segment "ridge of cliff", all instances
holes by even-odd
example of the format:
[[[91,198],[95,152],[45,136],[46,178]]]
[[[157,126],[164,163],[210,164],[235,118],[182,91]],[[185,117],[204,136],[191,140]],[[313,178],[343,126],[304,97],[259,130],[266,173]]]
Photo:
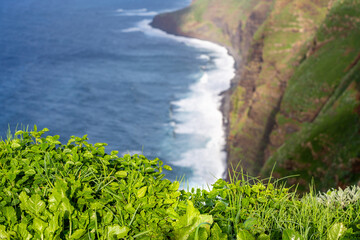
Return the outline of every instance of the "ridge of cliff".
[[[300,179],[293,178],[290,182],[300,184],[299,188],[307,186],[313,178],[319,188],[342,186],[359,182],[360,164],[360,113],[359,107],[360,95],[359,79],[360,71],[360,2],[356,0],[256,0],[252,1],[240,0],[196,0],[187,8],[171,13],[162,14],[155,17],[152,25],[171,33],[212,41],[227,47],[236,60],[237,71],[231,88],[227,93],[223,106],[225,115],[228,119],[227,138],[228,165],[230,169],[240,164],[250,174],[267,176],[272,173],[276,178],[299,173]]]

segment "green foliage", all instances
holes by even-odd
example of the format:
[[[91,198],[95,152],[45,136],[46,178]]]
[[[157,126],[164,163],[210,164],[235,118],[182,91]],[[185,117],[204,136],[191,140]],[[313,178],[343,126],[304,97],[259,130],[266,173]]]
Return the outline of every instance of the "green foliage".
[[[187,201],[186,204],[187,205],[186,212],[183,216],[180,217],[178,222],[174,226],[175,231],[174,235],[175,239],[183,240],[190,239],[207,239],[207,237],[210,233],[210,227],[213,222],[213,219],[211,215],[205,215],[200,213],[193,205],[192,201]]]
[[[283,231],[282,238],[284,240],[302,240],[304,239],[299,233],[292,229],[286,229]]]
[[[341,236],[345,233],[347,229],[344,225],[345,224],[339,223],[335,223],[330,229],[328,233],[328,239],[331,240],[336,240],[340,239]]]
[[[358,187],[317,194],[310,193],[301,198],[275,181],[269,180],[265,182],[241,174],[241,179],[234,178],[230,183],[220,179],[213,184],[211,189],[192,189],[191,191],[179,190],[179,182],[174,182],[164,179],[163,169],[171,170],[170,166],[164,166],[160,159],[150,160],[140,155],[117,157],[117,150],[106,155],[104,143],[89,144],[86,137],[72,137],[65,146],[58,141],[59,136],[43,136],[47,129],[39,131],[35,127],[33,132],[18,131],[14,137],[0,143],[0,239],[168,239],[214,240],[237,239],[259,240],[280,239],[353,239],[360,236],[360,203],[357,199]]]
[[[178,191],[179,183],[163,179],[162,168],[170,169],[157,159],[151,161],[140,155],[118,157],[116,150],[109,154],[105,153],[104,143],[90,144],[86,141],[88,137],[71,137],[67,144],[63,146],[58,140],[60,136],[52,136],[42,137],[47,130],[37,131],[36,125],[33,132],[18,131],[15,138],[0,143],[0,229],[1,239],[13,238],[18,239],[111,239],[128,238],[132,236],[152,237],[158,239],[163,239],[170,235],[171,226],[176,220],[176,214],[169,216],[169,212],[174,212],[178,203],[177,198],[181,195]]]

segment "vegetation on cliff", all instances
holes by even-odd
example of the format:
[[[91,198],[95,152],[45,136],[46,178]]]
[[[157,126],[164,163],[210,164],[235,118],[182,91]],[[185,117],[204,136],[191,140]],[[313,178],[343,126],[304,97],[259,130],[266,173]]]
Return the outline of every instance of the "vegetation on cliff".
[[[232,179],[230,183],[220,179],[208,190],[201,189],[179,190],[180,183],[176,181],[172,182],[164,178],[163,169],[172,170],[158,159],[150,160],[141,155],[117,157],[117,151],[112,151],[109,155],[105,151],[105,143],[88,144],[87,137],[71,137],[67,144],[61,144],[58,136],[43,136],[47,129],[37,131],[36,126],[32,132],[18,131],[15,135],[0,143],[0,239],[163,239],[197,239],[201,240],[244,239],[327,239],[331,240],[344,239],[355,239],[360,237],[360,187],[354,187],[317,194],[313,191],[300,198],[294,189],[290,189],[272,179],[261,181],[244,175],[239,179]]]
[[[292,181],[300,184],[299,188],[304,189],[308,187],[308,183],[313,179],[318,187],[324,189],[331,187],[358,183],[360,171],[360,110],[359,64],[360,56],[360,2],[356,0],[259,0],[255,1],[239,0],[214,1],[208,0],[196,0],[189,8],[173,13],[163,14],[154,19],[154,26],[162,28],[161,22],[173,19],[167,29],[172,28],[175,33],[211,40],[227,46],[237,61],[238,71],[232,87],[229,91],[230,99],[228,116],[229,120],[228,135],[228,158],[229,166],[237,166],[239,162],[250,174],[268,176],[275,163],[274,175],[280,177],[292,174],[299,174],[299,178]]]

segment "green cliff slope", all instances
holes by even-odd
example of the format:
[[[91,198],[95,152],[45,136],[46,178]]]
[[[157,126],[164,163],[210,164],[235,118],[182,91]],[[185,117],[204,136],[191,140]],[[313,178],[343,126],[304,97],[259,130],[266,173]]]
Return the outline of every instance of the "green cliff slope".
[[[210,40],[226,46],[237,61],[238,70],[232,87],[229,91],[229,112],[225,112],[229,117],[228,136],[228,158],[229,166],[236,166],[239,162],[250,174],[261,174],[267,177],[276,162],[274,174],[279,177],[291,174],[300,174],[300,179],[293,179],[302,185],[314,178],[317,186],[323,188],[346,185],[359,181],[360,166],[360,155],[359,82],[360,69],[359,65],[360,53],[360,0],[259,0],[255,1],[241,0],[196,0],[190,7],[177,12],[161,15],[154,19],[153,25],[173,33]]]
[[[263,169],[263,174],[268,174],[271,170],[273,164],[277,162],[276,174],[281,175],[292,173],[300,174],[302,179],[309,181],[314,178],[318,186],[324,188],[336,185],[343,186],[358,181],[360,172],[360,119],[359,115],[360,65],[360,1],[343,1],[335,3],[325,20],[317,32],[302,61],[290,79],[281,103],[280,111],[276,117],[276,125],[270,136],[270,143],[267,147],[266,155],[270,157]]]

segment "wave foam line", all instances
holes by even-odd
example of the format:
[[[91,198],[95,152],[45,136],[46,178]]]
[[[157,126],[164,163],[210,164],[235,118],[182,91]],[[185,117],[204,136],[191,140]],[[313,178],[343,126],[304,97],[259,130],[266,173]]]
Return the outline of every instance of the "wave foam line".
[[[145,8],[141,8],[143,9],[131,9],[127,10],[121,9],[117,9],[116,11],[118,14],[118,16],[154,16],[158,14],[158,12],[153,11],[149,11]]]
[[[198,148],[189,150],[183,153],[178,161],[173,162],[174,165],[184,166],[192,168],[194,173],[190,180],[190,186],[200,186],[206,184],[211,184],[223,176],[227,168],[226,163],[226,154],[224,150],[225,143],[225,133],[223,123],[223,117],[220,110],[221,102],[221,98],[220,93],[228,89],[230,86],[231,79],[235,76],[234,60],[228,53],[227,49],[211,42],[196,39],[172,35],[150,26],[150,19],[139,22],[135,28],[121,30],[125,32],[141,31],[150,36],[171,39],[175,41],[183,43],[191,47],[201,49],[206,51],[208,55],[201,55],[198,57],[214,61],[215,68],[203,69],[203,73],[196,83],[190,86],[188,97],[172,103],[177,107],[174,113],[173,117],[177,123],[174,130],[176,134],[186,134],[199,135],[207,139],[205,146]]]

